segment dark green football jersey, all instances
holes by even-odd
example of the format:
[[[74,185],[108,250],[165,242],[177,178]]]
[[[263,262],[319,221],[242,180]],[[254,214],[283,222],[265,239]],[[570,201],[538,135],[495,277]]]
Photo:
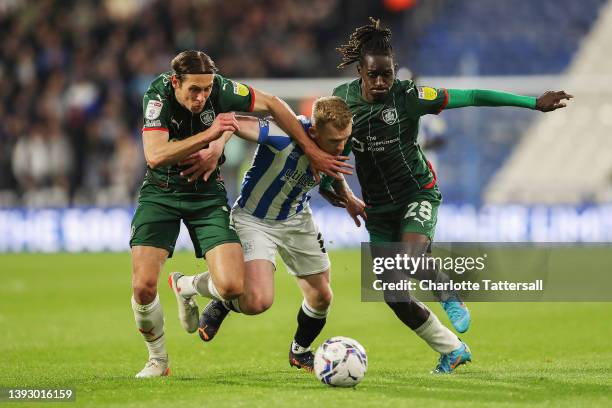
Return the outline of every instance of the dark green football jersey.
[[[242,84],[215,74],[212,91],[201,113],[193,113],[178,103],[170,80],[172,73],[166,72],[157,77],[151,84],[143,98],[143,111],[144,121],[143,134],[146,138],[146,130],[156,130],[169,131],[169,141],[182,140],[205,130],[211,126],[217,114],[231,111],[246,112],[251,112],[254,104],[254,96],[251,88]],[[186,169],[177,165],[171,165],[154,169],[148,168],[144,184],[151,183],[168,190],[216,194],[225,194],[225,189],[219,177],[219,168],[213,173],[207,183],[200,179],[193,183],[188,183],[186,178],[180,175],[180,171]]]
[[[355,157],[356,171],[362,190],[364,202],[372,206],[370,212],[384,211],[406,204],[414,194],[420,190],[436,187],[435,173],[427,161],[417,141],[420,117],[426,114],[438,113],[445,107],[448,100],[447,90],[427,87],[418,87],[411,81],[395,81],[386,99],[382,102],[369,103],[361,95],[360,80],[353,80],[334,89],[333,94],[343,99],[354,114],[352,133],[345,154],[352,150]]]

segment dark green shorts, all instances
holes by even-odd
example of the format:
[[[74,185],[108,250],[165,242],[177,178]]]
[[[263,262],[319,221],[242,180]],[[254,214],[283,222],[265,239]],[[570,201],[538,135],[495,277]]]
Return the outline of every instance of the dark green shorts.
[[[132,220],[131,229],[130,246],[150,246],[166,249],[171,257],[179,234],[181,219],[186,226],[195,250],[196,257],[201,258],[211,249],[223,243],[241,243],[234,229],[230,227],[230,214],[225,195],[221,196],[215,196],[192,193],[165,191],[153,185],[145,185],[141,190],[136,210]]]
[[[441,195],[437,187],[427,190],[422,190],[416,193],[408,202],[408,204],[388,210],[380,208],[372,208],[367,211],[367,218],[366,227],[369,233],[371,242],[400,242],[402,233],[417,233],[425,235],[433,242],[437,220],[438,211],[441,201]]]

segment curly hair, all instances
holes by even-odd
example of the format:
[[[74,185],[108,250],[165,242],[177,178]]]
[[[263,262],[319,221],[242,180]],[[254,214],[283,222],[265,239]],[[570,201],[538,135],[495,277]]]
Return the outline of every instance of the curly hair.
[[[391,42],[391,30],[388,28],[381,28],[379,20],[369,17],[371,24],[359,27],[351,34],[348,43],[337,48],[342,56],[342,63],[337,66],[338,70],[344,68],[356,62],[360,62],[366,54],[373,55],[387,55],[392,56],[393,52]]]

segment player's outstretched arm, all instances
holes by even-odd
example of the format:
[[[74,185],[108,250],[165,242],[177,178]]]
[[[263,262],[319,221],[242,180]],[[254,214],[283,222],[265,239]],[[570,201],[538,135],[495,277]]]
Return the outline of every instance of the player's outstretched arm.
[[[215,119],[210,128],[204,131],[183,140],[170,142],[168,132],[159,130],[143,131],[143,140],[144,152],[147,163],[150,168],[155,168],[176,163],[207,145],[211,142],[221,137],[224,132],[228,131],[233,132],[239,129],[238,123],[233,113],[221,113]]]
[[[270,112],[278,126],[295,140],[297,144],[301,147],[311,163],[311,170],[317,182],[320,181],[319,172],[321,172],[338,179],[341,177],[338,173],[353,174],[349,169],[353,167],[345,161],[349,158],[342,156],[334,156],[323,151],[310,139],[297,119],[294,113],[286,103],[279,98],[257,90],[253,90],[255,99],[253,110]]]
[[[242,139],[250,142],[259,143],[263,142],[260,139],[263,137],[262,132],[262,123],[266,123],[268,122],[255,117],[249,116],[244,116],[240,115],[236,117],[240,127],[239,131],[235,132],[236,135]]]
[[[526,108],[547,112],[562,108],[567,105],[561,101],[570,99],[574,97],[563,91],[548,91],[539,97],[526,96],[493,90],[471,89],[448,89],[448,102],[444,109],[450,109],[473,106],[488,106],[492,107],[505,106],[510,106]]]

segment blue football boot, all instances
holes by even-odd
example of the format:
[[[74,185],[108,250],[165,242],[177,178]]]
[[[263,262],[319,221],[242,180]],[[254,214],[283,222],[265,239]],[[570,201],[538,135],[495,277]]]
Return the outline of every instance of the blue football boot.
[[[460,300],[459,296],[454,295],[448,298],[450,299],[440,303],[445,311],[451,323],[457,332],[462,333],[466,332],[469,328],[471,320],[470,312],[464,302]]]
[[[460,347],[450,353],[442,355],[439,360],[438,364],[432,372],[434,374],[449,374],[453,372],[455,368],[470,361],[472,356],[469,348],[466,344],[462,342]]]

